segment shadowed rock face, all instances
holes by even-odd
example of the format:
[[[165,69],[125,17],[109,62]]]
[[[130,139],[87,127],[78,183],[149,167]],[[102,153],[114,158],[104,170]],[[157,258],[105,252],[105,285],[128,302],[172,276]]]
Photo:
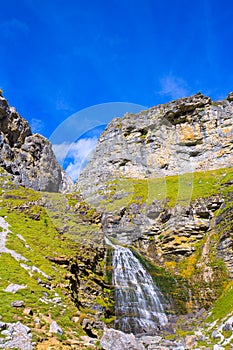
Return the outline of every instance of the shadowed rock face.
[[[0,165],[14,176],[14,181],[18,184],[37,190],[54,192],[63,191],[70,188],[72,186],[72,182],[58,164],[52,149],[52,146],[48,140],[39,134],[33,134],[30,128],[29,123],[18,114],[15,109],[9,106],[6,100],[0,95]]]
[[[229,166],[233,160],[232,150],[233,146],[233,110],[232,93],[223,101],[214,102],[209,98],[199,93],[195,95],[151,108],[136,115],[127,113],[123,118],[117,118],[112,121],[101,136],[92,160],[80,175],[79,182],[80,187],[87,196],[92,195],[97,189],[96,185],[100,185],[109,180],[121,177],[128,177],[138,179],[160,177],[194,171],[201,171]]]

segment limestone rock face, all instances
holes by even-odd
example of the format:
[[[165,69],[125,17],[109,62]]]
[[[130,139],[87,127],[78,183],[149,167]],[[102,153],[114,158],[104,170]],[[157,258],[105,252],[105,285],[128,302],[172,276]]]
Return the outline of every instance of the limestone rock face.
[[[160,177],[188,172],[226,167],[232,164],[233,158],[232,152],[233,144],[233,98],[231,92],[224,101],[214,102],[209,98],[199,93],[195,95],[151,108],[136,115],[132,114],[127,114],[122,118],[112,120],[100,138],[95,152],[91,161],[81,174],[79,180],[79,185],[83,193],[88,197],[97,191],[105,181],[122,177],[127,177],[140,179],[147,178]]]
[[[58,164],[52,149],[52,146],[46,138],[38,134],[33,134],[27,121],[18,114],[15,109],[9,106],[6,100],[0,95],[0,166],[1,166],[14,176],[14,181],[18,184],[37,190],[54,192],[66,190],[72,187],[72,182]]]
[[[172,208],[165,208],[159,201],[155,201],[151,204],[147,206],[133,203],[122,214],[118,216],[111,213],[105,213],[102,220],[102,225],[105,235],[122,244],[131,244],[135,243],[141,247],[155,258],[154,259],[160,262],[169,257],[180,259],[184,256],[190,256],[195,250],[194,246],[196,242],[202,239],[211,226],[215,211],[221,206],[223,200],[217,196],[213,196],[205,200],[201,198],[184,207],[177,205]]]
[[[120,331],[113,329],[108,329],[106,330],[105,330],[104,334],[101,340],[101,345],[104,350],[115,350],[113,349],[126,350],[130,349],[133,350],[142,350],[146,348],[143,345],[138,342],[133,334],[126,334]]]

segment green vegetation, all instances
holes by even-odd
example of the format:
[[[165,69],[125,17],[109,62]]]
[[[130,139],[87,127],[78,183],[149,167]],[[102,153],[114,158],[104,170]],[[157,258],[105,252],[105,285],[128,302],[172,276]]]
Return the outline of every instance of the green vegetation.
[[[16,186],[11,183],[10,177],[6,176],[4,171],[0,167],[0,187],[1,191],[0,216],[5,218],[10,227],[10,231],[7,235],[6,247],[27,259],[26,261],[18,261],[7,252],[0,254],[0,313],[2,321],[9,322],[20,320],[31,327],[35,339],[44,339],[43,334],[48,333],[50,320],[55,320],[70,340],[75,332],[79,335],[85,334],[79,322],[74,324],[72,317],[79,317],[81,311],[87,318],[91,313],[96,313],[94,306],[104,304],[106,309],[112,307],[112,300],[111,291],[107,289],[104,274],[104,257],[103,250],[98,243],[99,237],[94,238],[97,230],[97,225],[91,221],[96,212],[82,201],[81,209],[76,211],[74,209],[79,200],[77,195],[72,197],[54,193],[42,193]],[[3,291],[11,283],[25,286],[25,288],[18,290],[15,294]],[[11,303],[16,300],[24,300],[24,307],[20,308],[11,307]],[[23,267],[22,262],[29,269],[34,266],[50,277],[48,278],[37,270],[28,271]],[[40,330],[36,328],[35,318],[40,318]],[[23,313],[24,308],[32,309],[32,314]],[[85,231],[86,241],[81,239]],[[82,289],[78,291],[81,283]]]
[[[187,173],[179,175],[169,176],[162,178],[141,179],[123,178],[117,180],[109,181],[106,185],[107,187],[105,193],[110,197],[99,205],[105,207],[107,211],[117,210],[123,206],[128,206],[133,203],[150,204],[155,200],[163,201],[168,207],[172,207],[176,204],[183,206],[187,205],[189,202],[201,197],[206,198],[214,194],[221,193],[223,185],[233,178],[233,168],[227,168],[223,169],[210,170],[202,172]],[[122,199],[115,199],[115,194],[123,194]]]
[[[42,331],[47,332],[49,328],[48,318],[55,319],[65,332],[67,337],[74,332],[80,335],[85,333],[81,325],[83,318],[91,318],[102,309],[100,319],[111,326],[115,320],[114,313],[113,289],[111,285],[112,271],[111,262],[112,250],[108,249],[105,260],[102,244],[102,237],[99,233],[100,215],[97,210],[86,203],[78,193],[63,195],[56,193],[41,193],[13,185],[10,178],[0,169],[0,190],[2,199],[0,213],[10,225],[10,232],[7,237],[6,247],[29,259],[26,263],[29,267],[35,266],[52,278],[48,280],[37,271],[30,275],[9,253],[0,254],[0,312],[3,321],[21,320],[31,326],[36,339],[41,339],[42,335],[35,329],[35,317],[40,318]],[[157,199],[169,208],[177,204],[184,206],[190,201],[201,197],[206,198],[214,194],[220,194],[226,198],[225,205],[215,212],[219,222],[202,240],[194,242],[195,251],[189,256],[184,256],[180,261],[171,259],[164,262],[164,266],[158,266],[144,256],[144,251],[134,249],[134,253],[151,274],[154,281],[164,295],[165,304],[171,304],[168,312],[180,315],[192,310],[196,301],[209,308],[215,299],[213,308],[207,322],[223,318],[232,310],[233,284],[229,281],[227,271],[224,263],[217,254],[217,245],[222,234],[232,230],[232,188],[233,168],[228,168],[175,176],[169,176],[165,178],[139,180],[133,179],[121,179],[108,182],[106,192],[109,196],[101,204],[110,212],[137,202],[142,208]],[[20,308],[13,308],[10,303],[15,300],[23,300],[26,307],[32,308],[33,315],[25,315]],[[4,290],[11,282],[27,286],[15,294],[4,292]],[[161,245],[167,233],[163,233],[149,238],[149,248],[156,242]],[[209,282],[202,279],[206,268],[214,272],[213,277]],[[204,245],[208,243],[208,260],[204,259],[202,255]],[[63,259],[65,264],[55,263],[56,259]],[[53,303],[55,297],[61,298],[61,302]],[[74,324],[72,317],[79,317],[79,321]],[[50,287],[45,288],[46,282]],[[191,298],[188,290],[192,291]],[[210,238],[209,244],[206,237]]]

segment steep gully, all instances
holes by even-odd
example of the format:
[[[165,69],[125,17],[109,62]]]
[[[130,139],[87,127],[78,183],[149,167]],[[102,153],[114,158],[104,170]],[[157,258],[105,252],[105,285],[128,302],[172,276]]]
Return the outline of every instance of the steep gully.
[[[114,249],[112,262],[113,268],[113,272],[112,281],[115,288],[115,311],[116,315],[115,328],[125,332],[137,334],[147,332],[152,333],[156,331],[160,326],[164,326],[168,321],[161,300],[161,293],[157,286],[154,283],[151,277],[139,261],[133,254],[130,249],[117,245],[112,244],[108,238],[105,238],[106,244],[110,246]]]

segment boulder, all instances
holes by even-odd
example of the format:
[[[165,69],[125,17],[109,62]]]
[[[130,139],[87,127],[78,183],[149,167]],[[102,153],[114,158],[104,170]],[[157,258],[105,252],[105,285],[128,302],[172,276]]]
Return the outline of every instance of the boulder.
[[[61,328],[57,323],[56,321],[52,321],[52,324],[51,322],[49,332],[51,333],[55,333],[61,335],[62,335],[63,332]]]
[[[11,324],[12,323],[6,323],[4,327],[5,329],[1,331],[1,334],[5,336],[5,338],[0,338],[0,349],[8,349],[29,350],[33,350],[34,348],[34,344],[32,341],[32,336],[30,328],[24,325],[20,322],[19,322]]]
[[[120,331],[113,329],[106,329],[101,339],[100,343],[103,349],[106,350],[144,350],[145,348],[142,344],[138,342],[133,334],[126,334]]]
[[[23,285],[15,284],[12,283],[10,284],[6,287],[4,291],[7,292],[12,293],[16,293],[18,290],[26,288],[26,285]]]
[[[12,307],[19,308],[24,307],[25,303],[24,305],[24,301],[20,300],[15,300],[17,301],[13,301],[11,304]]]

